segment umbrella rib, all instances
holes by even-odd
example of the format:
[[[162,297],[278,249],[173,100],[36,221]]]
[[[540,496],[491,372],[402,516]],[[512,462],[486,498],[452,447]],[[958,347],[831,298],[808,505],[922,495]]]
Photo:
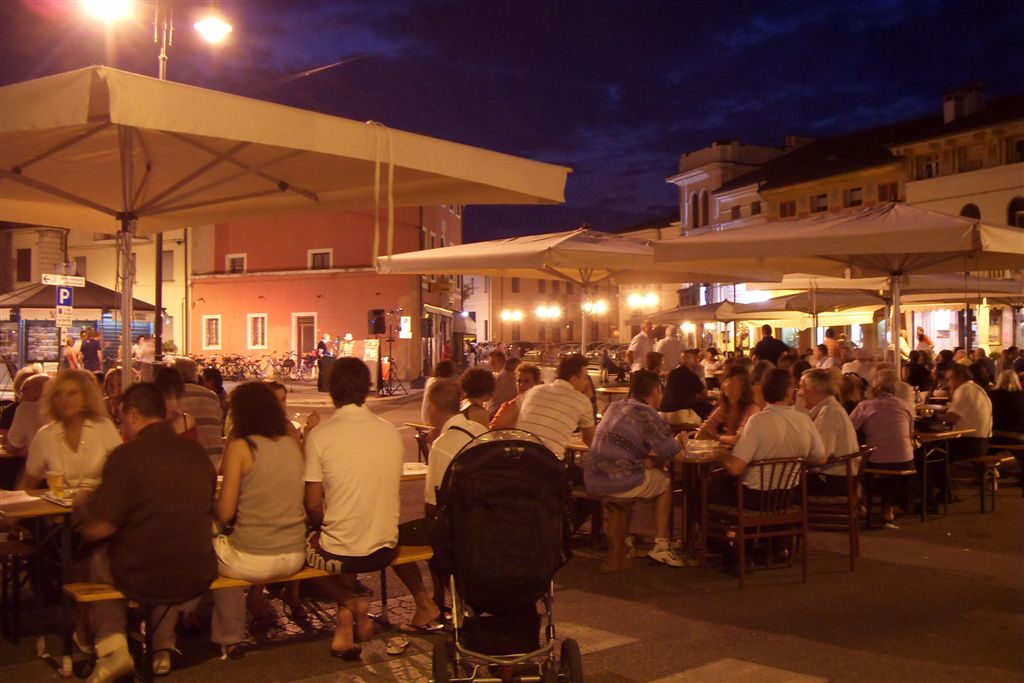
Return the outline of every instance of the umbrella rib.
[[[231,202],[275,195],[279,193],[279,190],[275,189],[242,194],[228,197],[221,197],[214,199],[186,204],[162,207],[148,210],[145,214],[147,216],[157,216],[177,211],[183,211],[215,205],[231,203]]]
[[[243,142],[236,145],[226,152],[215,156],[215,158],[202,165],[192,172],[186,175],[154,196],[143,206],[139,209],[145,209],[151,207],[159,207],[161,201],[171,195],[179,189],[216,167],[226,160],[226,158],[248,147],[250,143]]]
[[[314,202],[320,201],[317,195],[313,192],[294,185],[282,179],[273,177],[269,174],[239,160],[226,156],[223,160],[240,168],[251,174],[275,184],[281,191],[289,190]],[[169,135],[185,143],[191,145],[212,155],[217,156],[218,152],[184,135],[171,132]],[[292,154],[296,155],[300,153],[297,149]],[[283,158],[288,158],[288,154]]]
[[[119,211],[102,205],[85,198],[19,174],[5,169],[0,169],[0,178],[12,181],[60,198],[65,199],[73,203],[90,208],[102,213],[115,217],[119,215]]]
[[[110,126],[112,124],[106,123],[100,125],[62,142],[48,149],[40,154],[14,166],[15,172],[20,173],[36,163],[45,159],[58,152],[62,151],[79,143],[89,138]]]

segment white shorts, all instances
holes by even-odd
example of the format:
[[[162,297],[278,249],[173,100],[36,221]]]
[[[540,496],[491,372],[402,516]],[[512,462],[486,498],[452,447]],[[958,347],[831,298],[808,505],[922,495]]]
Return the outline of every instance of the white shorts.
[[[273,555],[261,555],[244,552],[231,545],[229,536],[219,535],[212,540],[218,560],[218,568],[220,575],[255,582],[266,581],[270,579],[288,577],[298,572],[305,564],[305,552],[301,550],[297,552]]]
[[[669,476],[662,470],[654,468],[648,468],[644,470],[644,479],[642,483],[630,490],[612,495],[617,498],[655,498],[663,494],[669,487],[670,483]]]

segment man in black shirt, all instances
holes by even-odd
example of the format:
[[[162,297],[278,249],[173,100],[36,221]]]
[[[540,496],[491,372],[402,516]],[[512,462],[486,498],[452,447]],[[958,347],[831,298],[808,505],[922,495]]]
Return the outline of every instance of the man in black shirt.
[[[170,672],[169,651],[175,647],[174,630],[180,605],[199,597],[217,576],[217,562],[211,539],[216,472],[201,445],[176,435],[165,419],[166,409],[162,395],[153,384],[145,383],[133,385],[121,397],[122,426],[128,442],[116,448],[106,460],[100,487],[91,495],[80,495],[75,502],[76,512],[81,518],[81,532],[89,541],[108,541],[94,553],[90,563],[90,581],[112,583],[127,596],[163,606],[154,609],[154,673]],[[112,681],[132,672],[133,664],[125,635],[125,613],[123,601],[96,602],[93,608],[96,631],[97,666],[89,681]]]
[[[83,330],[83,337],[80,350],[83,368],[91,372],[95,372],[102,369],[101,343],[96,339],[95,331],[87,331]]]
[[[774,365],[778,365],[779,358],[790,348],[783,342],[774,338],[772,327],[766,324],[761,327],[762,338],[754,347],[752,354],[757,360],[766,360],[770,362]]]
[[[672,413],[683,410],[693,410],[702,420],[707,418],[713,406],[705,399],[705,385],[695,371],[697,363],[695,350],[685,350],[681,356],[682,363],[668,374],[661,404],[657,410],[662,413]]]
[[[928,369],[921,363],[922,357],[922,351],[914,350],[909,353],[908,360],[906,381],[916,390],[927,392],[934,388],[935,384]]]

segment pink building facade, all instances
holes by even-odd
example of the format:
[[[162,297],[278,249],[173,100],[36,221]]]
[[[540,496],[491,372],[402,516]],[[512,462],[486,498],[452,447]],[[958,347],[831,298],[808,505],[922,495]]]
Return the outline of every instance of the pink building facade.
[[[457,353],[465,326],[461,315],[461,278],[377,275],[372,266],[374,219],[372,213],[348,211],[231,222],[216,225],[205,238],[197,236],[190,301],[190,339],[192,352],[201,355],[239,354],[254,357],[292,352],[303,355],[311,352],[325,333],[335,340],[351,334],[358,355],[362,357],[363,339],[380,339],[384,355],[390,354],[386,338],[394,338],[390,351],[401,379],[417,378],[448,354]],[[462,231],[461,206],[398,209],[395,222],[394,253],[461,243]],[[375,312],[383,317],[384,333],[374,333],[370,324]],[[386,250],[384,227],[380,251]]]

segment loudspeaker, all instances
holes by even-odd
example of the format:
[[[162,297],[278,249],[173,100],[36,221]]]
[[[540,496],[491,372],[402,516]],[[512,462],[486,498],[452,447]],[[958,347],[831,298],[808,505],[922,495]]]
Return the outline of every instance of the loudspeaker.
[[[386,334],[386,328],[385,309],[369,309],[369,334],[374,335]]]
[[[420,337],[433,337],[433,319],[429,317],[421,319],[420,332]]]

